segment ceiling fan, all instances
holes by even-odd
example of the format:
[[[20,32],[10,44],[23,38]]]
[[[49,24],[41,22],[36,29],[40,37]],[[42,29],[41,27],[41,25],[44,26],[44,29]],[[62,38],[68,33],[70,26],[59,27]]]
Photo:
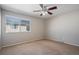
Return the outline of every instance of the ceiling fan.
[[[50,15],[54,14],[53,13],[49,11],[57,9],[57,6],[52,6],[54,7],[47,8],[47,6],[43,4],[39,4],[42,9],[43,10],[35,10],[32,12],[40,12],[40,16],[42,16],[46,14],[47,13]]]

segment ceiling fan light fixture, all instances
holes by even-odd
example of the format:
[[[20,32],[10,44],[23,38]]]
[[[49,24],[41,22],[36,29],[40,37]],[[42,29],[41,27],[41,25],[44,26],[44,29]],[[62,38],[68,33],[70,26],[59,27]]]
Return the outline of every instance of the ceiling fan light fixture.
[[[54,14],[50,11],[53,10],[57,9],[57,6],[52,6],[54,7],[46,8],[48,7],[43,4],[39,4],[42,9],[43,10],[35,10],[35,12],[40,12],[40,16],[42,16],[47,15],[45,14],[51,15]]]
[[[46,15],[44,12],[43,15]]]
[[[46,15],[44,11],[41,11],[41,13],[42,15]]]

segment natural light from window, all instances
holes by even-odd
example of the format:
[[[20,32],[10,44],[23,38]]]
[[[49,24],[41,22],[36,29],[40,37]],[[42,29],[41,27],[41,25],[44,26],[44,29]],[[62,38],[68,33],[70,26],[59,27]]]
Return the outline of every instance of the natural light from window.
[[[31,21],[27,19],[24,19],[13,16],[6,15],[5,19],[6,21],[6,33],[13,32],[30,32],[31,30],[31,26],[30,28],[31,24]]]

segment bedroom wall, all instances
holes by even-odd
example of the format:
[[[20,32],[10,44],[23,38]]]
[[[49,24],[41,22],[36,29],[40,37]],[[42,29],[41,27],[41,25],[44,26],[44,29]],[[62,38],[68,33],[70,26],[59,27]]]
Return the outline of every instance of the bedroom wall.
[[[0,50],[1,48],[1,7],[0,9]]]
[[[46,27],[47,25],[46,30],[47,28],[46,33],[47,33],[46,38],[49,39],[57,41],[62,42],[73,45],[79,46],[79,11],[72,11],[74,12],[64,13],[64,14],[53,17],[51,18],[53,19],[48,19],[46,22]]]
[[[44,20],[37,18],[32,17],[23,15],[17,13],[11,12],[5,10],[3,11],[2,12],[3,16],[2,14],[3,21],[2,22],[3,24],[2,25],[3,29],[2,27],[3,31],[2,30],[3,34],[2,37],[3,35],[3,47],[9,46],[21,43],[28,42],[36,40],[44,39],[44,27],[43,23],[44,25]],[[4,18],[5,15],[11,15],[24,18],[26,19],[30,19],[32,21],[31,26],[31,32],[26,32],[12,33],[5,33],[5,20],[4,22],[5,18],[4,20],[5,16]]]

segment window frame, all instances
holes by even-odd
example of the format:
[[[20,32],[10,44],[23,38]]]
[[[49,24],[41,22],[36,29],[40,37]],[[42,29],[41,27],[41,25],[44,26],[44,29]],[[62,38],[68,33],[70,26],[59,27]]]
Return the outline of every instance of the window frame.
[[[15,16],[13,15],[5,15],[5,21],[4,19],[5,23],[5,33],[20,33],[27,32],[31,32],[31,25],[32,21],[31,20],[27,18],[28,19],[21,17]],[[21,31],[21,30],[18,32],[6,32],[6,17],[8,16],[9,17],[18,18],[18,20],[22,20],[20,19],[24,20],[29,21],[30,25],[29,23],[30,29],[29,31]],[[20,25],[20,24],[19,23],[19,25]],[[20,29],[21,29],[21,28],[20,27]]]

